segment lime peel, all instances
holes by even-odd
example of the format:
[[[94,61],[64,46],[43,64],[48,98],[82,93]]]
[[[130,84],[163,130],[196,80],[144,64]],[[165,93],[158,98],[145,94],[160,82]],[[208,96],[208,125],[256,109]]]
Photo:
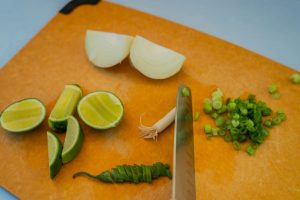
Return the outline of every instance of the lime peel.
[[[99,130],[103,130],[115,127],[120,123],[123,117],[124,113],[124,108],[122,103],[120,99],[114,94],[110,92],[106,91],[95,91],[83,97],[78,104],[77,111],[79,116],[83,121],[86,124],[91,127]]]
[[[59,138],[49,131],[47,132],[48,144],[48,156],[49,162],[50,176],[52,179],[56,176],[60,169],[62,165],[61,153],[62,151],[62,145],[59,139]]]
[[[67,84],[69,85],[65,85],[64,89],[51,112],[48,120],[48,124],[51,129],[55,131],[60,131],[62,132],[66,130],[68,117],[73,114],[76,109],[76,107],[82,95],[82,91],[79,85],[75,84]]]
[[[74,159],[80,151],[83,141],[83,133],[81,128],[80,125],[75,117],[71,116],[70,116],[68,120],[67,130],[65,139],[62,152],[62,161],[63,163],[67,163]]]
[[[41,124],[45,118],[46,114],[46,109],[44,103],[38,99],[34,98],[27,98],[15,102],[11,104],[4,109],[0,115],[0,125],[6,130],[10,132],[20,133],[22,132],[26,132],[32,130]]]

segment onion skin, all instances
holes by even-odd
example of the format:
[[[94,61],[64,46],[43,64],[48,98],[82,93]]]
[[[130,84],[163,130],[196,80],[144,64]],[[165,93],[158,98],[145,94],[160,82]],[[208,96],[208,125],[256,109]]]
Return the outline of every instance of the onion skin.
[[[116,65],[120,63],[128,56],[133,39],[133,37],[131,36],[113,33],[97,31],[87,30],[86,35],[85,44],[85,48],[88,58],[95,66],[103,68],[108,68]]]
[[[174,75],[179,72],[186,58],[185,56],[172,50],[154,43],[142,37],[137,35],[133,41],[130,51],[130,62],[134,68],[135,68],[139,71],[144,75],[150,78],[155,79],[165,79],[170,77]]]

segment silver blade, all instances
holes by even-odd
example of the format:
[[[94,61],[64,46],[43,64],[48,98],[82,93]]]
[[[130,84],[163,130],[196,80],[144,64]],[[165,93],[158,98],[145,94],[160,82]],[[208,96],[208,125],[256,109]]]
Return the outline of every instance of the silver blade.
[[[174,178],[173,176],[172,199],[175,200],[196,200],[195,180],[194,157],[194,149],[193,126],[192,101],[191,90],[185,85],[181,85],[178,90],[176,108],[175,128],[174,135],[174,140],[173,163],[173,170]],[[184,95],[183,88],[189,92],[189,95]]]

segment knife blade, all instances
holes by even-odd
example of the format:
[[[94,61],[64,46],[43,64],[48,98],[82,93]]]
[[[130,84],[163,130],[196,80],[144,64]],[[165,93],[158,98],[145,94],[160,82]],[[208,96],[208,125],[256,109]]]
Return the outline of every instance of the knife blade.
[[[175,124],[174,137],[173,162],[173,173],[174,175],[172,183],[172,200],[195,200],[196,198],[195,180],[194,157],[194,149],[193,126],[192,103],[191,89],[183,84],[179,86],[177,95],[176,110]]]

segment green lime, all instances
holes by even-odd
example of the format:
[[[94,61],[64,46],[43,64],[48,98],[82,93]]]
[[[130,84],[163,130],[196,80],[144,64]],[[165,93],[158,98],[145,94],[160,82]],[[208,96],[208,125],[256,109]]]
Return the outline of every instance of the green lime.
[[[49,117],[48,122],[49,127],[55,131],[59,131],[62,132],[66,130],[67,125],[67,121],[69,117],[70,116],[74,113],[76,106],[82,95],[82,92],[80,86],[73,84],[68,84],[70,85],[65,85],[64,89],[62,93],[56,103]]]
[[[72,116],[70,116],[67,123],[67,128],[66,135],[63,147],[62,154],[62,162],[65,163],[66,163],[74,159],[80,151],[83,141],[83,135],[82,130],[76,118]]]
[[[0,125],[6,130],[10,132],[25,132],[31,130],[35,128],[42,123],[45,118],[46,114],[46,109],[43,103],[39,100],[35,98],[26,98],[28,99],[23,99],[19,101],[15,102],[11,104],[6,108],[4,110],[0,116]]]
[[[61,155],[62,151],[62,145],[58,137],[56,136],[52,133],[48,131],[47,133],[48,141],[48,153],[49,163],[50,173],[50,177],[53,178],[56,176],[60,169],[62,165]]]
[[[87,95],[81,99],[77,107],[77,111],[81,119],[89,126],[93,128],[102,130],[112,128],[117,126],[120,122],[123,116],[124,112],[123,104],[117,96],[110,92],[104,91],[97,91]]]

